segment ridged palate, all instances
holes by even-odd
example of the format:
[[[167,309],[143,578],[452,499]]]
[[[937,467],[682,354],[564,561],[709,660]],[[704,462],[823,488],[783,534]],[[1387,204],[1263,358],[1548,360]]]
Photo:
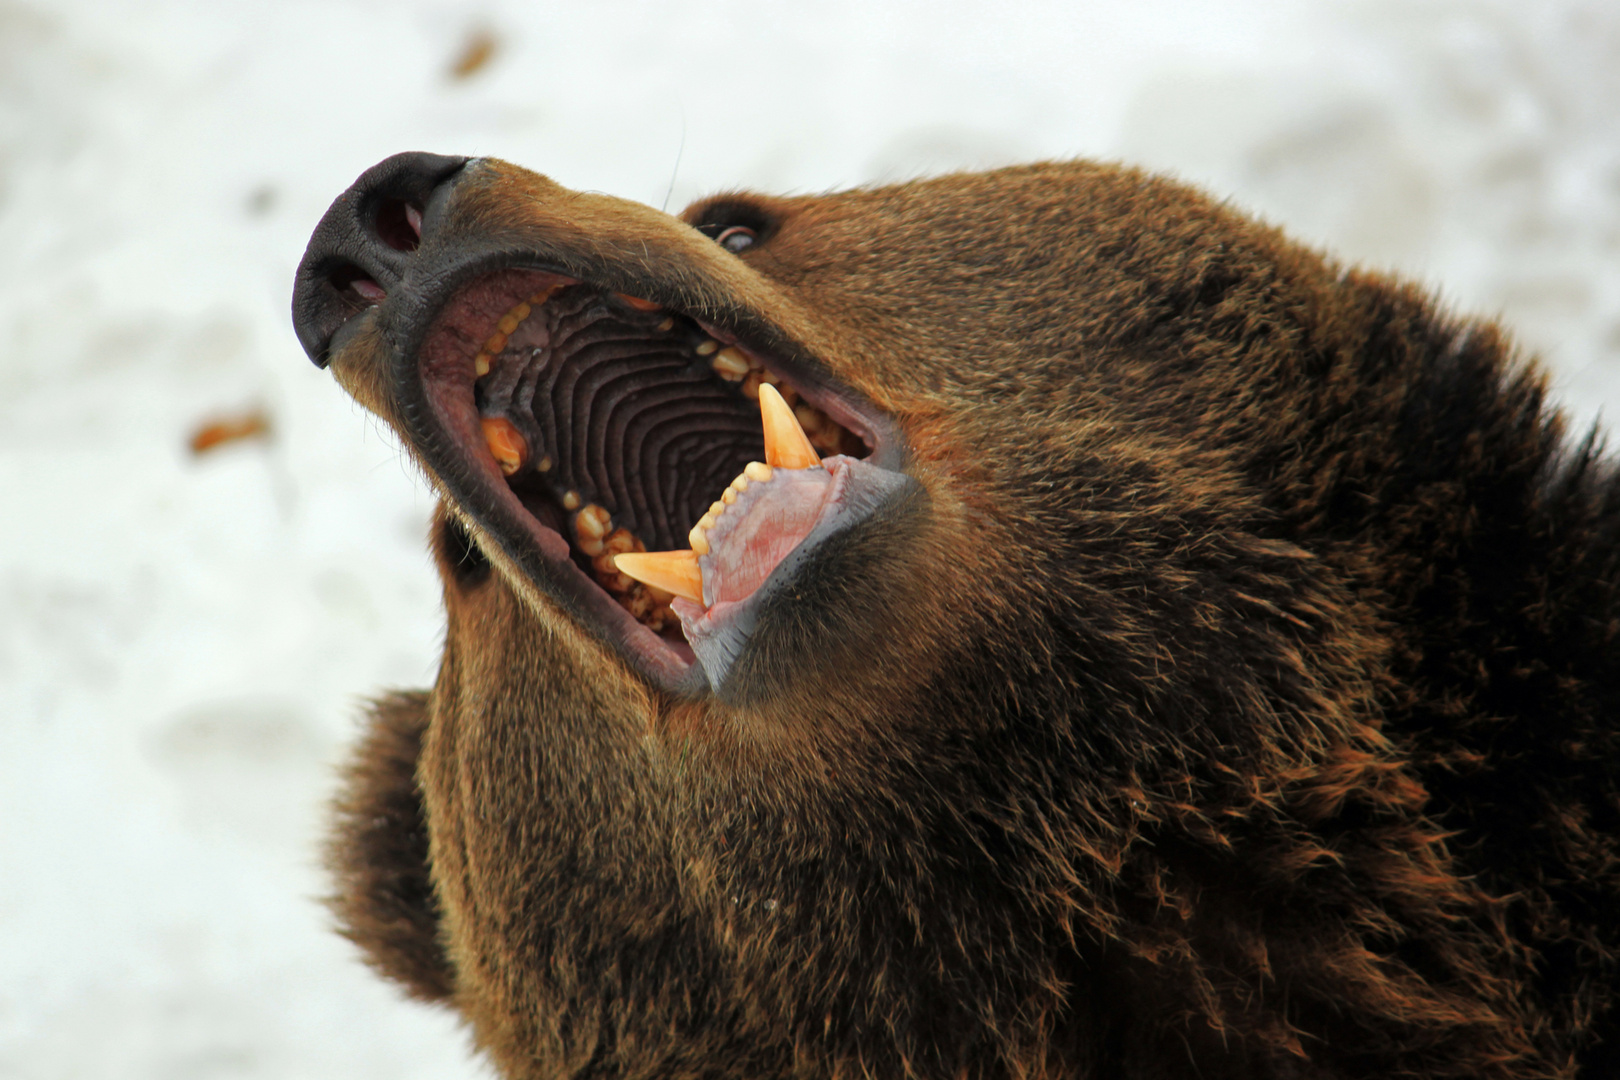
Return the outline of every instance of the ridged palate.
[[[651,546],[675,546],[737,470],[764,452],[756,405],[716,378],[707,361],[695,353],[699,332],[687,321],[660,333],[663,314],[628,311],[587,286],[565,289],[512,333],[491,373],[478,385],[481,414],[510,418],[529,443],[531,464],[550,458],[543,480],[560,502],[568,491],[610,510],[616,525],[626,527]]]

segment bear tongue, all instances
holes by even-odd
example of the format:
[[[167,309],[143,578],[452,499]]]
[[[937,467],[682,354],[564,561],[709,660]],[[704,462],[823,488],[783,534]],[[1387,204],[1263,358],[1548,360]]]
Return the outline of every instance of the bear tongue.
[[[710,551],[701,558],[705,608],[744,600],[762,585],[782,559],[803,541],[822,516],[833,487],[833,476],[820,465],[811,468],[773,469],[769,480],[752,482],[720,516],[708,532]]]

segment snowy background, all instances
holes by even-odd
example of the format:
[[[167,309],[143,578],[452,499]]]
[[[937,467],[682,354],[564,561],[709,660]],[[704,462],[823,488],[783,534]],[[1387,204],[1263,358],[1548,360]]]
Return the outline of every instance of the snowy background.
[[[318,215],[370,163],[401,149],[504,156],[581,187],[678,209],[695,196],[730,185],[799,192],[1047,157],[1120,156],[1188,176],[1348,257],[1417,276],[1463,309],[1500,314],[1555,371],[1560,397],[1585,422],[1620,396],[1620,3],[1168,2],[691,4],[392,0],[0,0],[0,587],[0,1078],[442,1078],[487,1076],[446,1013],[403,1002],[328,931],[315,855],[322,807],[364,694],[431,680],[440,632],[437,587],[422,544],[431,503],[388,436],[305,360],[287,325],[290,277]],[[264,415],[269,434],[193,455],[187,439],[211,418]]]

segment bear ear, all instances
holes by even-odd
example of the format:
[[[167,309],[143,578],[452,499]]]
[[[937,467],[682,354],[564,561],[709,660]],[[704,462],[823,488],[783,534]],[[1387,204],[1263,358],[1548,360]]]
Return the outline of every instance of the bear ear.
[[[324,856],[337,890],[327,901],[342,933],[361,948],[368,963],[381,974],[403,985],[413,998],[431,1002],[447,1001],[453,991],[454,973],[439,938],[439,913],[428,866],[428,838],[416,776],[417,762],[427,724],[427,696],[424,692],[393,693],[373,704],[365,734],[343,771],[343,784],[333,804],[333,820]]]

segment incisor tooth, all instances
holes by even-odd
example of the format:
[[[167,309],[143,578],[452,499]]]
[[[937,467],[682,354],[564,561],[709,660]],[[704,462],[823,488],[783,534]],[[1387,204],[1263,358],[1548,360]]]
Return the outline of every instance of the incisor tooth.
[[[790,407],[775,387],[768,383],[761,383],[759,392],[766,461],[770,466],[793,469],[809,468],[820,464],[820,459]]]
[[[615,568],[621,573],[645,584],[702,604],[702,578],[696,550],[666,552],[621,554],[614,557]]]
[[[509,476],[515,473],[522,465],[527,453],[526,441],[511,421],[503,417],[481,418],[481,426],[489,450],[504,474]]]

